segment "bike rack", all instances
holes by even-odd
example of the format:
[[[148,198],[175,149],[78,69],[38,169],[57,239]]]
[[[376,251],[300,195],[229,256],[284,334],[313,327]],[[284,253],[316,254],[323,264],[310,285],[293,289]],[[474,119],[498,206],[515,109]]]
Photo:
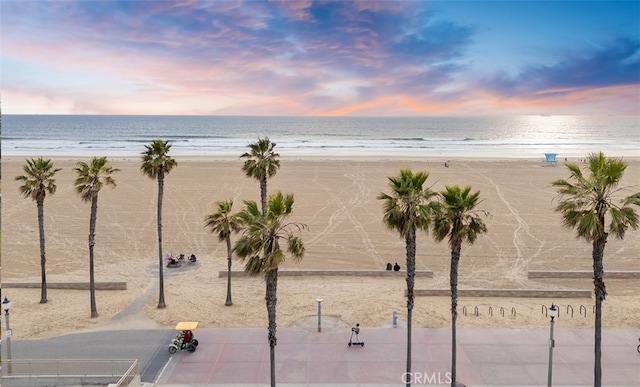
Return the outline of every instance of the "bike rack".
[[[506,308],[501,306],[499,306],[499,310],[500,316],[505,317],[506,313]],[[479,315],[479,306],[474,306],[473,313],[477,318]],[[513,317],[517,317],[517,311],[516,307],[512,307],[511,310],[511,316]],[[488,306],[488,316],[493,317],[493,306]],[[466,316],[468,315],[468,311],[467,306],[463,306],[462,311],[463,315]],[[543,304],[543,312],[545,312],[545,307]]]
[[[585,306],[584,305],[580,305],[579,314],[582,314],[582,310],[584,309],[584,316],[586,319],[587,310]]]
[[[546,305],[542,305],[541,311],[545,314],[545,317],[548,317],[548,309]],[[560,310],[560,305],[554,304],[556,307],[559,312]],[[560,315],[561,313],[557,313],[556,317],[559,321]]]
[[[567,314],[569,314],[569,308],[571,311],[571,318],[573,318],[574,312],[574,310],[572,306],[571,305],[567,305]]]

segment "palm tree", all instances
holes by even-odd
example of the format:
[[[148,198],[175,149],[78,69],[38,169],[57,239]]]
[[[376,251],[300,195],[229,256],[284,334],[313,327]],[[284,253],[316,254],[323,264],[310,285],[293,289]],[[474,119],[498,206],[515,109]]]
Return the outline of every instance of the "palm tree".
[[[456,335],[458,271],[462,242],[473,244],[479,235],[487,232],[487,228],[480,216],[489,214],[487,212],[475,209],[478,203],[480,192],[471,193],[471,187],[467,186],[463,189],[457,186],[445,186],[445,190],[440,192],[441,199],[438,210],[434,213],[433,223],[433,234],[436,241],[440,242],[447,238],[451,251],[450,279],[452,324],[452,358],[451,387],[456,385]]]
[[[428,173],[420,172],[414,174],[411,170],[401,170],[399,176],[388,177],[391,194],[380,193],[377,199],[384,200],[383,209],[383,222],[389,229],[398,231],[405,242],[407,275],[406,279],[407,289],[407,355],[406,374],[411,375],[412,312],[414,303],[415,260],[416,252],[416,230],[428,231],[434,203],[432,200],[437,194],[428,188],[422,188],[428,177]],[[411,385],[410,375],[406,385]]]
[[[36,202],[38,219],[40,250],[41,278],[41,298],[40,303],[47,303],[46,268],[45,242],[44,221],[44,201],[47,194],[52,195],[57,191],[54,176],[61,168],[54,168],[50,159],[39,158],[35,159],[28,159],[23,167],[24,175],[16,176],[15,180],[23,183],[19,188],[21,194],[26,198],[30,198]]]
[[[164,189],[164,181],[165,177],[173,168],[177,166],[177,161],[168,155],[171,145],[168,141],[156,139],[152,141],[149,145],[145,145],[146,150],[142,154],[142,163],[140,168],[144,175],[152,179],[157,180],[158,184],[157,211],[158,258],[159,268],[159,298],[157,308],[165,308],[163,269],[162,227],[162,208]]]
[[[555,210],[561,213],[564,226],[570,229],[575,229],[578,237],[592,243],[593,274],[595,302],[595,339],[594,386],[601,386],[602,373],[601,366],[601,319],[602,315],[601,306],[607,295],[603,278],[604,271],[603,264],[604,249],[610,232],[619,239],[623,239],[628,228],[637,229],[639,222],[638,215],[631,206],[640,206],[640,192],[621,198],[617,205],[615,196],[622,191],[618,186],[623,177],[627,164],[620,159],[606,158],[603,153],[599,152],[588,157],[587,164],[584,173],[577,164],[570,163],[566,164],[569,171],[569,180],[561,179],[552,182],[553,187],[558,187],[558,204]]]
[[[231,214],[233,204],[233,200],[229,200],[217,203],[217,212],[206,216],[205,221],[205,227],[208,227],[213,233],[217,233],[219,241],[226,241],[228,267],[227,284],[227,292],[225,306],[232,306],[231,287],[232,248],[230,234],[239,232],[241,229],[240,219],[235,215]]]
[[[303,242],[294,232],[306,229],[306,224],[287,222],[287,218],[291,215],[294,199],[292,194],[283,195],[280,191],[269,196],[265,214],[260,212],[255,201],[245,201],[245,208],[238,215],[243,225],[243,233],[234,246],[234,250],[241,259],[245,260],[245,271],[251,275],[263,274],[266,282],[266,289],[265,298],[268,315],[268,339],[270,347],[271,386],[275,387],[275,347],[277,342],[276,335],[276,315],[278,267],[285,259],[285,254],[280,246],[281,241],[286,242],[286,250],[296,262],[303,258],[305,250]]]
[[[91,317],[93,318],[98,316],[95,297],[94,265],[94,242],[97,213],[98,195],[103,186],[110,186],[115,187],[116,183],[111,175],[120,170],[110,166],[106,157],[93,157],[89,164],[82,162],[78,162],[75,169],[77,176],[74,185],[76,191],[83,202],[91,202],[91,208],[88,240],[90,264],[90,289]]]
[[[275,175],[280,167],[280,163],[278,159],[279,155],[273,151],[277,143],[271,142],[268,138],[259,138],[257,142],[247,145],[252,150],[243,154],[239,157],[246,159],[242,168],[248,177],[252,177],[260,182],[261,198],[261,207],[263,216],[266,212],[267,190],[267,180]]]

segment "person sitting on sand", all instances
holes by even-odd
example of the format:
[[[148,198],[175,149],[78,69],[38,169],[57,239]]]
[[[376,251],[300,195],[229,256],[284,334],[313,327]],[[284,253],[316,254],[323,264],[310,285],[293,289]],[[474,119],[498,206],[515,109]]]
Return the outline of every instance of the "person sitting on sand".
[[[391,263],[387,263],[386,266],[386,270],[388,271],[392,270],[392,266]]]
[[[174,265],[176,263],[175,258],[171,252],[170,251],[165,254],[165,257],[168,262],[168,265]]]
[[[396,262],[393,267],[393,270],[397,272],[400,270],[400,265]]]

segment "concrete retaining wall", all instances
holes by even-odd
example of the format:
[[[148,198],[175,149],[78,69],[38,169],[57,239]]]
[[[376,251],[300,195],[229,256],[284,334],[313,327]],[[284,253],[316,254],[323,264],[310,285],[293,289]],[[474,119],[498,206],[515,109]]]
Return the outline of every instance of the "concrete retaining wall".
[[[586,278],[590,279],[593,278],[593,271],[528,271],[527,277],[530,279],[556,279],[560,278],[565,279],[581,279]],[[605,271],[604,278],[611,279],[640,279],[640,271]]]
[[[591,298],[592,290],[548,290],[526,289],[458,289],[458,297],[498,297],[521,298]],[[451,297],[450,289],[414,289],[415,296],[440,296]]]
[[[278,270],[278,276],[357,276],[380,277],[406,277],[406,272],[401,270],[397,272],[384,270]],[[433,272],[429,270],[416,270],[416,277],[420,277],[433,278]],[[243,271],[232,271],[231,273],[232,277],[248,277],[249,275]],[[218,278],[226,278],[227,275],[227,271],[219,271]]]
[[[47,282],[47,289],[68,289],[89,290],[89,283],[65,282]],[[95,290],[126,290],[127,286],[126,282],[95,282]],[[41,288],[41,283],[39,282],[2,282],[2,288]]]

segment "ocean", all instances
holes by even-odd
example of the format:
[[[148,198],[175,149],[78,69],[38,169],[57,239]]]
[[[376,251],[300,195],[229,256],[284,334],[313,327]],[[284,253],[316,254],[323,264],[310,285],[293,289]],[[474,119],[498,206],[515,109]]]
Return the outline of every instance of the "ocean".
[[[600,150],[610,157],[640,157],[640,116],[543,116],[473,117],[270,117],[244,116],[122,116],[100,115],[2,115],[1,146],[2,156],[19,156],[24,157],[53,156],[86,157],[96,156],[119,157],[137,157],[152,139],[162,139],[172,142],[171,155],[176,156],[238,156],[247,150],[247,145],[256,141],[260,137],[268,137],[277,144],[276,150],[282,157],[293,156],[347,157],[352,156],[387,157],[399,156],[437,158],[457,157],[490,158],[544,158],[544,153],[557,153],[559,158],[581,158]]]

